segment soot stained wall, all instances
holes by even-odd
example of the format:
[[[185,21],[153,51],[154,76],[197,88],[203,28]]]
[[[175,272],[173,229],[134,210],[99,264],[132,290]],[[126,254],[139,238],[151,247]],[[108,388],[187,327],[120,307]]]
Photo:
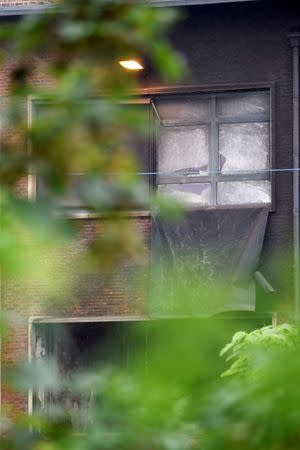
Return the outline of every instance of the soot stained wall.
[[[260,83],[274,83],[274,168],[288,168],[293,166],[292,153],[292,51],[288,38],[288,33],[300,24],[300,5],[292,2],[254,2],[235,4],[212,5],[203,7],[194,6],[185,9],[184,17],[171,33],[170,40],[185,57],[190,72],[182,84],[206,86],[208,91],[216,85],[232,85]],[[286,249],[292,244],[292,173],[275,175],[275,211],[270,214],[264,248],[265,257],[270,251]],[[276,277],[265,267],[264,269],[276,285]],[[157,84],[152,75],[146,85]]]

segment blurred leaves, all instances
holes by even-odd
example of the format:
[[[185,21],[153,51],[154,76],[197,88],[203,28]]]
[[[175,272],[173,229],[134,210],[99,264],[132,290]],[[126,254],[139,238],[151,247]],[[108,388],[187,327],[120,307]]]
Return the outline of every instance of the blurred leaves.
[[[206,449],[227,448],[247,449],[262,448],[269,450],[297,449],[299,445],[299,423],[300,419],[299,408],[299,389],[298,385],[300,364],[298,360],[299,346],[299,326],[283,324],[277,327],[264,327],[249,333],[238,333],[230,344],[224,348],[223,354],[229,353],[235,360],[231,367],[224,375],[233,375],[224,379],[224,386],[210,393],[206,398],[204,407],[201,413],[201,419]]]
[[[257,364],[256,356],[263,352],[271,352],[275,349],[291,349],[298,350],[300,347],[300,331],[298,326],[291,324],[282,324],[276,327],[267,326],[248,333],[241,331],[237,332],[233,337],[231,342],[226,345],[221,351],[220,356],[226,355],[226,361],[232,361],[230,369],[223,373],[223,376],[250,374],[254,367],[257,371],[257,367],[253,362],[252,357]]]
[[[139,86],[139,76],[122,70],[118,64],[118,60],[139,55],[164,77],[179,77],[183,66],[180,58],[167,42],[166,33],[179,15],[172,9],[160,10],[131,2],[108,0],[70,1],[57,1],[45,14],[26,16],[14,24],[3,25],[0,32],[2,66],[10,69],[10,82],[8,95],[2,106],[2,142],[0,167],[1,183],[3,189],[1,209],[7,209],[2,219],[1,260],[4,273],[32,277],[34,273],[47,286],[47,277],[54,278],[47,267],[43,275],[41,269],[51,261],[53,271],[61,263],[53,257],[42,258],[42,254],[53,255],[64,251],[56,225],[58,204],[67,199],[71,189],[70,173],[86,173],[79,192],[80,204],[92,211],[104,214],[115,213],[111,217],[120,233],[113,233],[106,227],[108,234],[94,243],[92,255],[96,247],[103,259],[115,261],[138,250],[134,239],[129,239],[137,232],[127,224],[124,230],[116,212],[138,207],[149,211],[160,202],[147,191],[135,174],[139,168],[130,146],[123,143],[128,132],[146,137],[147,117],[123,105],[130,92]],[[23,198],[21,214],[14,198],[16,183],[28,182],[28,173],[37,174],[43,185],[44,194],[35,206]],[[73,229],[67,239],[76,239]],[[161,201],[158,208],[165,209]],[[39,216],[46,218],[42,224]],[[72,230],[66,225],[65,230]],[[47,298],[53,294],[49,291]]]
[[[123,258],[141,257],[144,243],[133,222],[125,219],[122,211],[137,208],[166,210],[141,182],[141,178],[135,174],[140,168],[129,145],[125,143],[128,132],[147,138],[147,117],[123,106],[132,90],[138,88],[140,75],[124,72],[118,65],[119,59],[141,57],[147,70],[155,68],[162,78],[179,79],[184,63],[169,44],[166,35],[178,16],[172,9],[160,10],[132,2],[113,0],[59,0],[44,14],[26,16],[15,22],[3,23],[0,32],[2,69],[9,73],[7,97],[1,99],[0,216],[0,261],[5,294],[9,293],[15,319],[19,310],[29,309],[35,295],[40,303],[53,308],[56,297],[65,301],[72,296],[72,289],[77,286],[81,272],[87,270],[86,262],[103,271],[113,272]],[[37,396],[49,395],[53,401],[52,406],[28,418],[24,415],[8,421],[3,417],[1,424],[1,446],[6,449],[39,450],[83,448],[81,437],[74,438],[70,422],[82,424],[84,414],[78,411],[79,419],[68,415],[60,398],[74,398],[77,384],[76,380],[66,380],[49,361],[33,361],[11,369],[5,376],[13,390],[25,392],[29,389]],[[103,404],[103,395],[107,396],[105,409],[107,428],[101,424],[103,409],[100,405],[95,416],[86,414],[85,422],[99,424],[91,429],[83,447],[94,448],[130,445],[137,439],[132,429],[120,433],[111,433],[116,413],[119,420],[124,419],[124,408],[133,406],[138,394],[142,396],[142,388],[138,382],[119,372],[110,373],[107,377],[99,371],[93,379],[96,385],[88,378],[88,391],[80,392],[79,399],[86,398],[92,387]],[[70,173],[85,174],[78,193],[82,205],[90,211],[102,215],[105,219],[91,242],[83,247],[80,227],[63,218],[65,211],[60,206],[72,190]],[[6,331],[7,345],[17,329],[3,314],[1,324],[1,337]],[[176,448],[176,437],[171,430],[164,438],[166,448]],[[133,425],[138,408],[126,423]],[[44,193],[35,198],[36,191],[42,187]],[[145,415],[151,416],[144,408],[140,423]],[[142,445],[148,444],[146,435]],[[12,362],[16,355],[10,354]]]
[[[67,270],[62,271],[61,262],[64,258],[66,262],[67,254],[71,252],[72,233],[70,225],[58,222],[52,212],[48,210],[47,206],[37,202],[29,204],[25,201],[14,198],[3,188],[0,192],[0,207],[1,211],[0,220],[0,262],[2,269],[3,280],[13,281],[18,284],[22,283],[24,300],[27,291],[34,286],[43,290],[45,295],[49,296],[57,294],[61,291],[65,291],[67,279],[70,275]]]
[[[4,284],[18,284],[24,309],[38,286],[39,297],[47,300],[60,296],[66,302],[81,270],[88,270],[84,262],[111,274],[124,258],[142,257],[143,237],[121,212],[133,207],[177,218],[182,212],[182,207],[148,192],[135,174],[140,168],[126,140],[127,131],[145,138],[148,129],[144,118],[124,106],[132,92],[138,88],[142,75],[123,72],[117,62],[126,58],[141,58],[147,70],[154,68],[163,80],[177,81],[184,70],[184,59],[170,47],[167,35],[179,13],[170,8],[152,8],[132,2],[113,0],[66,0],[57,2],[46,14],[25,16],[21,21],[0,26],[1,64],[10,73],[7,99],[2,103],[0,174],[0,263]],[[147,342],[146,352],[137,352],[135,361],[126,368],[114,365],[64,377],[59,368],[48,361],[39,360],[13,368],[8,377],[10,385],[24,393],[29,388],[33,393],[34,413],[31,418],[24,415],[8,420],[3,413],[0,425],[1,447],[6,450],[109,450],[149,450],[230,449],[295,450],[299,448],[300,400],[299,328],[295,326],[266,327],[250,332],[239,331],[221,352],[232,366],[223,374],[235,376],[219,378],[224,371],[223,362],[218,356],[220,345],[230,333],[222,322],[189,321],[164,322],[153,331],[151,344],[148,335],[133,333],[134,343]],[[106,218],[95,234],[95,239],[83,248],[80,230],[64,219],[58,206],[68,195],[71,173],[86,173],[78,195],[85,208]],[[199,278],[188,276],[177,293],[179,311],[194,312],[199,296]],[[28,174],[43,179],[46,195],[35,201],[21,189],[24,198],[16,193],[16,184],[28,179]],[[211,304],[219,295],[230,296],[222,285],[202,291]],[[0,331],[7,331],[8,319],[1,316]],[[163,303],[168,298],[170,286],[166,286],[160,298]],[[76,272],[72,264],[75,260],[81,268]],[[18,298],[13,297],[18,310]],[[45,408],[40,407],[46,397]]]

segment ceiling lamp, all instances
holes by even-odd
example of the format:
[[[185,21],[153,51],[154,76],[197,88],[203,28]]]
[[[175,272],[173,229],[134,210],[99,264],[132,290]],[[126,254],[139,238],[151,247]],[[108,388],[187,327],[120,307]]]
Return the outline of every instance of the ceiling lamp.
[[[134,60],[122,60],[124,61],[119,61],[119,64],[124,68],[127,70],[137,71],[145,69],[144,68],[138,61]]]

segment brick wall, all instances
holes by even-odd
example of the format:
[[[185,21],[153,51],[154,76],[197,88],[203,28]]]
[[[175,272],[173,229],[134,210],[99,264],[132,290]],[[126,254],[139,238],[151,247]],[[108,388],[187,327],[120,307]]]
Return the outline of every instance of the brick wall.
[[[263,82],[273,82],[275,89],[274,153],[276,167],[292,167],[292,56],[287,37],[290,30],[299,24],[300,6],[275,1],[263,3],[250,2],[232,5],[213,5],[205,7],[190,7],[185,19],[172,33],[171,40],[186,57],[190,70],[189,77],[182,83],[206,86],[208,91],[218,85],[246,85]],[[41,301],[41,291],[35,289],[24,299],[22,286],[9,282],[3,288],[5,305],[9,308],[19,310],[25,319],[25,324],[14,329],[10,335],[10,344],[5,348],[4,357],[10,364],[27,354],[27,317],[34,315],[74,315],[78,316],[93,315],[125,315],[144,314],[147,309],[146,293],[124,290],[124,285],[130,286],[134,267],[129,265],[104,283],[96,274],[92,274],[81,282],[80,287],[69,303],[48,303],[48,310]],[[264,247],[264,255],[275,249],[280,249],[290,245],[292,238],[292,177],[289,173],[276,177],[276,199],[275,210],[270,215]],[[77,221],[82,228],[82,246],[96,234],[95,220]],[[145,233],[147,243],[149,237],[150,223],[148,218],[135,218],[136,226]],[[278,281],[272,273],[270,264],[265,264],[263,271],[274,285],[278,288]],[[3,69],[0,73],[0,91],[3,95],[7,86],[7,72]],[[155,74],[147,74],[144,81],[146,88],[158,84]],[[27,4],[35,2],[4,2],[0,0],[0,6],[19,3]],[[45,82],[43,77],[37,71],[36,82]],[[4,401],[12,398],[7,391],[3,396]],[[286,298],[285,287],[278,293]],[[20,193],[24,187],[24,179],[19,185]],[[16,397],[15,403],[18,407],[22,402]],[[145,246],[145,260],[150,256]]]
[[[130,218],[136,230],[144,236],[144,242],[143,257],[138,264],[131,261],[124,262],[111,277],[104,277],[95,272],[79,276],[77,282],[75,290],[68,293],[67,298],[58,290],[52,299],[45,298],[45,287],[42,283],[24,284],[24,282],[8,279],[2,280],[1,291],[2,308],[6,311],[18,314],[16,323],[11,324],[6,341],[2,349],[2,401],[4,406],[12,407],[14,414],[27,409],[27,397],[10,391],[5,384],[6,377],[5,369],[28,357],[28,322],[30,317],[39,317],[43,316],[60,317],[123,316],[145,315],[147,311],[147,293],[145,289],[147,278],[147,270],[149,259],[149,250],[150,220],[148,216],[141,215]],[[97,234],[101,232],[101,219],[69,219],[75,222],[80,231],[80,237],[77,245],[61,258],[59,263],[63,274],[67,266],[75,278],[78,269],[77,258],[85,247],[91,243]],[[44,69],[47,65],[47,57],[42,58],[34,58],[30,63],[35,69],[32,80],[35,85],[51,85],[51,79],[45,75]],[[5,108],[5,98],[9,85],[9,74],[14,66],[13,58],[0,72],[0,96],[5,97],[1,101],[1,105]],[[22,177],[17,183],[16,187],[18,195],[26,197],[28,193],[28,177]],[[6,130],[12,139],[16,138],[14,132]],[[11,5],[17,6],[22,2],[10,2]],[[0,2],[0,6],[7,6],[7,2]],[[24,102],[24,111],[26,114],[26,102]],[[24,4],[35,3],[23,1]],[[70,269],[70,260],[72,260],[72,266]],[[75,280],[71,278],[70,283]],[[52,280],[54,285],[56,280]]]
[[[66,317],[70,318],[100,316],[138,316],[147,314],[147,281],[149,254],[147,242],[149,237],[150,227],[150,221],[148,217],[138,217],[133,220],[137,230],[145,236],[144,256],[138,264],[127,261],[110,277],[105,277],[96,272],[81,276],[74,291],[70,291],[68,296],[57,295],[55,299],[45,299],[43,285],[34,284],[27,286],[14,280],[6,280],[2,287],[2,306],[8,312],[18,313],[17,322],[11,326],[2,353],[3,366],[9,368],[21,360],[26,360],[28,356],[28,323],[30,317]],[[76,261],[81,249],[93,240],[99,228],[99,219],[79,220],[75,219],[82,232],[77,246],[72,251],[71,259],[73,260],[71,270],[76,275],[78,267]],[[27,397],[10,391],[5,384],[6,377],[3,372],[2,382],[3,380],[2,400],[4,405],[8,405],[13,408],[13,413],[17,414],[20,410],[27,410]],[[61,259],[61,270],[66,271],[66,264],[70,264],[69,255]]]

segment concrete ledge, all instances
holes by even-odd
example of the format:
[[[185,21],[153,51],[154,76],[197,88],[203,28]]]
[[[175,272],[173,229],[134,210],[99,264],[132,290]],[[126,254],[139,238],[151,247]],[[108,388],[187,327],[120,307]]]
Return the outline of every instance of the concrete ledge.
[[[0,16],[18,16],[36,14],[40,14],[50,9],[52,7],[49,5],[36,5],[34,6],[18,6],[4,7],[0,7]]]
[[[150,5],[159,7],[168,6],[177,6],[200,5],[205,5],[225,3],[237,3],[253,1],[258,1],[256,0],[141,0],[146,5]],[[0,7],[0,16],[19,16],[35,14],[40,14],[52,8],[52,5],[36,5],[32,6],[18,6],[4,7]]]

